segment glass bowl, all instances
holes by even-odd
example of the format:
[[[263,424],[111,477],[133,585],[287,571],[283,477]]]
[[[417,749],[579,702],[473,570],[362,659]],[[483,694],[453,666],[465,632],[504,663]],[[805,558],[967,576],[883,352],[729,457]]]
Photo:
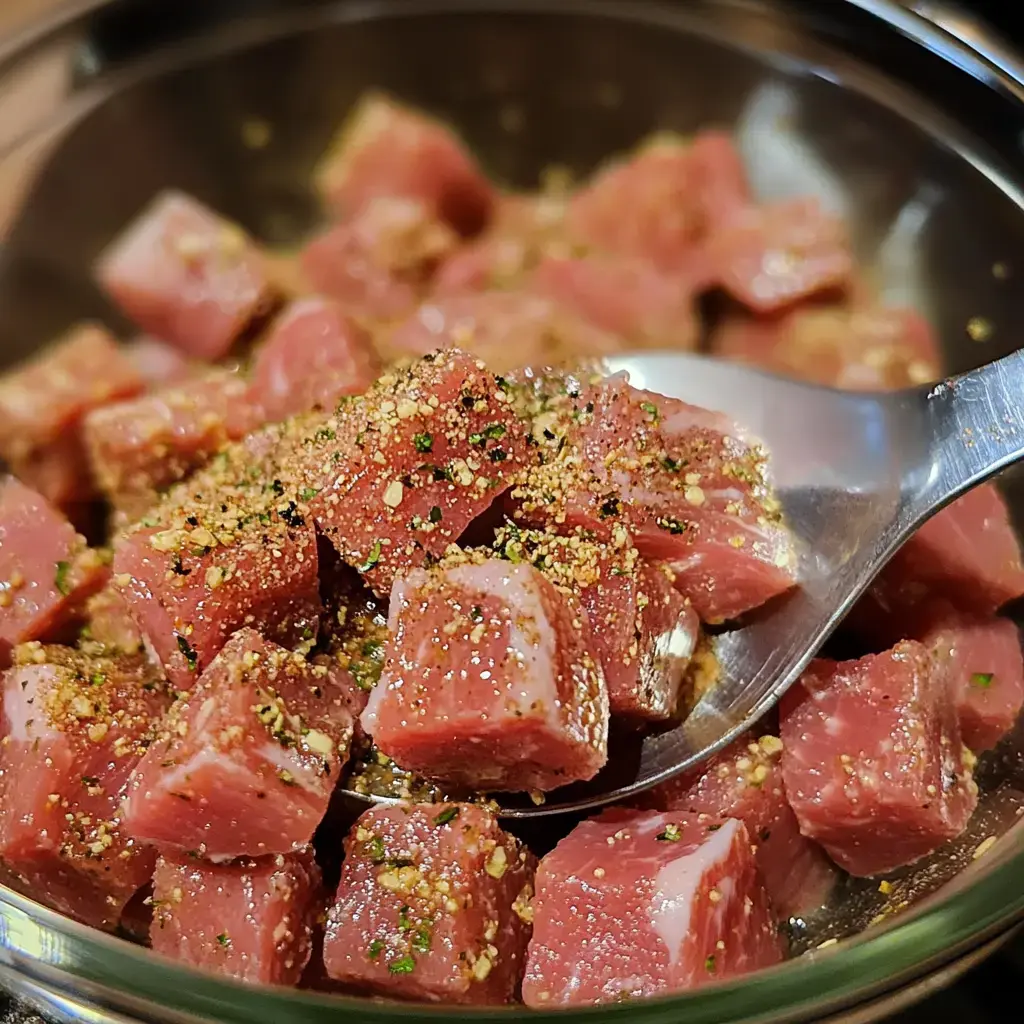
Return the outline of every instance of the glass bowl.
[[[455,122],[499,182],[532,187],[544,165],[561,164],[580,175],[653,129],[736,128],[758,192],[765,198],[813,192],[850,219],[861,260],[882,285],[885,299],[917,305],[939,329],[950,369],[966,368],[1015,348],[1014,326],[1024,322],[1024,292],[1014,281],[1024,269],[1024,200],[1020,178],[1024,85],[1006,51],[968,43],[890,0],[406,0],[145,2],[69,2],[0,47],[0,354],[10,363],[86,316],[121,323],[92,284],[88,268],[99,249],[157,190],[173,185],[194,193],[276,246],[294,243],[317,222],[318,210],[309,186],[313,166],[345,112],[365,88],[378,86]],[[872,1019],[935,989],[993,949],[1024,917],[1024,832],[1015,824],[1024,805],[1024,731],[1019,730],[981,762],[983,801],[966,836],[895,880],[888,896],[868,882],[845,883],[829,924],[791,923],[803,955],[768,971],[673,998],[565,1013],[410,1006],[240,985],[191,971],[117,939],[81,927],[11,891],[0,889],[0,982],[65,1021],[230,1022],[252,1024],[514,1019],[710,1023]],[[271,126],[270,143],[257,150],[246,144],[254,118]],[[1018,522],[1024,521],[1024,486],[1006,483]]]

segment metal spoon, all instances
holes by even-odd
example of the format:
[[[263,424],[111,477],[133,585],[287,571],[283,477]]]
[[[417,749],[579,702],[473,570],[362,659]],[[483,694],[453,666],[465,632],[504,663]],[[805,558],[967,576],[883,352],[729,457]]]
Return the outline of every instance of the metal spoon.
[[[926,520],[956,498],[1024,457],[1024,351],[932,386],[890,393],[850,393],[801,383],[703,357],[677,354],[626,354],[605,360],[609,372],[628,371],[632,385],[728,414],[769,449],[778,498],[800,547],[800,586],[741,627],[716,638],[721,674],[684,722],[670,731],[651,734],[624,756],[613,746],[610,764],[591,782],[551,792],[541,806],[514,794],[497,796],[504,817],[523,818],[582,811],[634,796],[689,769],[723,747],[766,713],[794,682],[897,549]]]

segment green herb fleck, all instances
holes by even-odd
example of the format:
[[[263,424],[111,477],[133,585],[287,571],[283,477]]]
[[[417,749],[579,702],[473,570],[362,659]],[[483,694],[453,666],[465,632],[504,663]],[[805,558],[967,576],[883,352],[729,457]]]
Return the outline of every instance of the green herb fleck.
[[[414,434],[413,442],[415,450],[420,453],[430,453],[433,449],[433,435],[428,432]]]
[[[69,562],[65,561],[59,561],[56,563],[55,582],[56,589],[63,595],[67,596],[71,591],[71,587],[68,578],[71,567]]]
[[[664,831],[656,836],[656,840],[666,842],[679,842],[681,838],[681,831],[677,824],[670,823],[665,827]]]
[[[319,488],[306,487],[300,491],[299,496],[302,501],[311,501],[319,492]]]
[[[971,685],[979,688],[986,689],[990,687],[994,679],[994,673],[973,673],[970,678]]]
[[[680,463],[676,460],[666,454],[661,460],[661,464],[668,472],[677,473],[680,468]]]
[[[99,786],[100,781],[98,777],[90,776],[82,776],[81,781],[86,788],[93,788]]]
[[[375,864],[383,863],[386,853],[383,838],[376,836],[366,842],[366,847],[367,853],[371,861]]]
[[[497,386],[502,392],[507,393],[510,389],[510,385],[506,378],[497,374],[495,378]]]
[[[414,933],[411,940],[411,945],[414,951],[422,954],[430,952],[432,945],[432,932],[430,926],[426,924],[422,924]]]
[[[688,525],[673,517],[656,517],[656,525],[660,528],[674,535],[680,535],[686,532]]]
[[[91,674],[90,679],[90,684],[94,686],[100,686],[104,684],[106,680],[106,676],[100,672]]]
[[[610,496],[603,501],[598,512],[599,518],[604,519],[620,515],[622,511],[622,504],[620,500],[614,496]]]
[[[380,940],[373,940],[369,945],[367,950],[368,956],[371,961],[377,961],[384,949],[384,943]]]
[[[399,929],[404,932],[410,931],[414,926],[408,915],[410,910],[410,906],[404,905],[399,909],[398,922]]]
[[[477,605],[471,608],[470,615],[471,620],[477,623],[483,621],[483,615],[481,606]]]
[[[443,515],[441,508],[438,506],[432,506],[429,512],[429,521],[434,524],[441,522]]]
[[[179,634],[176,634],[176,641],[179,650],[185,658],[189,671],[196,671],[198,663],[198,657],[197,653],[188,642],[186,638]]]
[[[411,955],[407,955],[391,962],[388,966],[389,972],[393,974],[408,974],[413,972],[415,968],[415,960]]]
[[[367,560],[363,564],[357,567],[360,572],[368,572],[377,566],[380,560],[382,545],[379,539],[374,542]]]
[[[459,815],[460,811],[459,806],[450,806],[433,818],[435,826],[442,826],[447,824],[454,820]]]
[[[640,409],[652,417],[652,421],[655,425],[659,423],[660,419],[660,414],[657,406],[651,402],[645,401],[640,404]]]
[[[479,432],[470,434],[468,438],[470,444],[477,446],[481,446],[485,445],[487,440],[495,440],[502,437],[506,434],[507,430],[504,424],[498,422],[487,425]]]
[[[705,961],[705,969],[710,974],[716,973],[716,959],[714,955],[709,955]]]
[[[223,932],[216,936],[216,940],[221,947],[227,948],[231,945],[231,941],[227,933]]]
[[[336,434],[334,430],[328,427],[321,427],[313,434],[313,441],[318,442],[326,440],[336,440]]]

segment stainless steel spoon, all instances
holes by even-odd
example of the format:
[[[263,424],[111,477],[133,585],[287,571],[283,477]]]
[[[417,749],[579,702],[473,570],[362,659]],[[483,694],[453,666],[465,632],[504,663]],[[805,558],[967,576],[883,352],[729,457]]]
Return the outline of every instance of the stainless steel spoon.
[[[956,498],[1024,457],[1024,351],[932,386],[890,393],[850,393],[801,383],[703,357],[677,354],[627,354],[606,360],[609,372],[628,371],[632,385],[728,414],[769,449],[777,493],[800,548],[800,586],[746,624],[716,639],[721,675],[683,723],[670,731],[649,735],[625,756],[613,747],[610,765],[594,780],[550,793],[541,806],[511,794],[497,797],[503,816],[523,818],[582,811],[634,796],[685,771],[723,747],[767,712],[795,681],[896,550],[927,519]]]

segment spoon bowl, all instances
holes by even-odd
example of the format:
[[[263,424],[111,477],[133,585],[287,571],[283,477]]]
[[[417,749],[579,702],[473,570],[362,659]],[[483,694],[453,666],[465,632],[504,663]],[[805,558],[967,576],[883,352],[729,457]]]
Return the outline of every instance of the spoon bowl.
[[[503,817],[527,818],[583,811],[635,796],[690,769],[728,744],[765,714],[793,684],[902,543],[930,517],[959,496],[1024,457],[1024,416],[1018,396],[1024,393],[1024,354],[1018,352],[980,369],[925,387],[887,393],[855,393],[807,384],[701,356],[672,353],[631,353],[605,359],[607,373],[627,372],[631,385],[726,414],[768,449],[775,492],[796,543],[799,586],[715,637],[716,678],[681,724],[636,740],[614,736],[609,764],[594,780],[553,791],[540,803],[519,794],[500,794],[496,799]]]

